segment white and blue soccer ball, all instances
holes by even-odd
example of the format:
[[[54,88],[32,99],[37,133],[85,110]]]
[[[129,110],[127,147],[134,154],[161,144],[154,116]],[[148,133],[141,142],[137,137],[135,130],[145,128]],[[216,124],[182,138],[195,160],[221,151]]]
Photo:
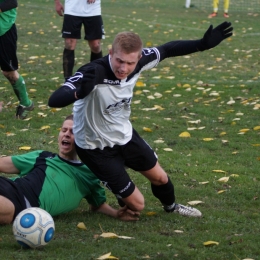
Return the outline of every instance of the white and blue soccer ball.
[[[43,209],[35,207],[31,207],[33,208],[28,208],[20,212],[15,219],[13,223],[13,233],[16,240],[22,247],[27,248],[35,248],[42,247],[49,243],[52,239],[55,231],[55,227],[53,219],[51,215]]]

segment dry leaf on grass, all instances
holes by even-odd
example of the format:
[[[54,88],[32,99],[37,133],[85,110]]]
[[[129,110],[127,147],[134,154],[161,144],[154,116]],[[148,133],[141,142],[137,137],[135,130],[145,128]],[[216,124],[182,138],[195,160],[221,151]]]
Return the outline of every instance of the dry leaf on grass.
[[[112,256],[111,257],[111,252],[108,253],[97,258],[97,260],[102,260],[111,259],[115,259],[119,260],[119,258]]]
[[[77,226],[79,229],[87,230],[87,229],[84,223],[83,222],[79,222]]]
[[[203,243],[204,246],[208,246],[219,245],[219,242],[213,241],[207,241]]]

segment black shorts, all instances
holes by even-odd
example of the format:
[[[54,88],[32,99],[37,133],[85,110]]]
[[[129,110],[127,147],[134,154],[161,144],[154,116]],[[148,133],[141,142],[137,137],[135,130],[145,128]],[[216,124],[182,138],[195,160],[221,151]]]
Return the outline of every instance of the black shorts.
[[[18,61],[16,53],[17,49],[17,32],[15,24],[13,24],[13,25],[4,35],[0,36],[0,66],[2,71],[14,71],[18,69]]]
[[[22,210],[27,209],[25,199],[23,194],[18,187],[16,183],[9,179],[2,176],[0,176],[0,194],[8,199],[14,204],[15,208],[15,212],[13,220]]]
[[[102,16],[83,17],[68,15],[64,15],[64,18],[62,30],[62,37],[64,38],[81,39],[81,29],[83,24],[84,26],[85,38],[83,39],[87,40],[91,40],[104,39],[105,37],[104,28],[103,23]]]
[[[102,182],[105,186],[109,189],[119,198],[123,198],[127,197],[132,194],[135,188],[134,184],[131,180],[125,168],[128,167],[136,171],[144,171],[152,169],[156,164],[157,160],[157,156],[148,144],[139,136],[137,132],[133,128],[133,133],[132,138],[129,142],[122,146],[116,145],[112,148],[110,147],[106,147],[102,150],[98,149],[91,150],[87,149],[82,149],[76,145],[76,149],[79,157]]]

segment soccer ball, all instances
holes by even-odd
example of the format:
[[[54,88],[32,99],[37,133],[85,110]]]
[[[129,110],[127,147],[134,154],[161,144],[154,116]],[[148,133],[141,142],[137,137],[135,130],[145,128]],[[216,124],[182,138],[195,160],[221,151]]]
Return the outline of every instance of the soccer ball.
[[[15,219],[13,223],[13,233],[16,240],[22,247],[27,248],[36,248],[44,246],[54,237],[55,227],[53,219],[51,215],[43,209],[35,207],[31,207],[33,208],[28,208],[20,212]]]

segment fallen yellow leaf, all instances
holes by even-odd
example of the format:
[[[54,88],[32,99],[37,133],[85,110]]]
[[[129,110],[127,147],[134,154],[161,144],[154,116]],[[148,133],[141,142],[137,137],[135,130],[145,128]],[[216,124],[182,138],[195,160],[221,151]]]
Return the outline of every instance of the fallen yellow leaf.
[[[127,239],[135,239],[133,237],[123,236],[118,236],[118,238]]]
[[[24,121],[28,121],[32,119],[32,117],[30,117],[23,120]]]
[[[82,229],[87,230],[87,229],[84,223],[83,222],[79,222],[77,226],[78,228]]]
[[[228,182],[229,178],[230,177],[223,177],[217,180],[220,182]]]
[[[15,134],[10,132],[6,132],[7,137],[8,136],[13,136],[17,134]]]
[[[154,143],[164,143],[164,141],[160,139],[159,140],[155,140]]]
[[[206,182],[199,182],[199,184],[206,184],[210,182],[208,181],[204,181]]]
[[[183,231],[181,230],[174,230],[175,233],[183,233]]]
[[[203,141],[210,141],[214,140],[214,138],[203,138]]]
[[[43,126],[39,129],[42,130],[49,129],[51,127],[47,125],[45,126]]]
[[[148,216],[152,216],[158,214],[155,212],[147,212],[146,215]]]
[[[199,201],[188,201],[190,202],[186,202],[190,205],[197,205],[205,202]]]
[[[180,137],[187,138],[191,137],[190,133],[188,132],[183,132],[178,136]]]
[[[219,245],[219,242],[213,241],[207,241],[203,243],[204,246],[208,246]]]
[[[97,258],[97,260],[101,260],[112,259],[117,259],[117,260],[119,259],[113,256],[111,256],[111,252],[110,252]]]
[[[107,233],[103,233],[99,236],[106,238],[116,238],[119,236],[114,233],[108,232]]]
[[[164,110],[164,108],[158,105],[154,105],[155,108],[159,110]]]
[[[214,172],[222,173],[226,173],[226,171],[220,170],[211,170]]]
[[[32,148],[29,146],[23,146],[18,148],[20,149],[18,150],[30,150]]]
[[[152,132],[152,129],[151,128],[143,127],[143,130],[146,132]]]
[[[254,131],[260,130],[260,126],[256,126],[252,129],[254,130],[256,130]]]
[[[242,129],[238,131],[240,132],[244,132],[244,133],[249,131],[251,129]]]
[[[142,87],[146,86],[146,84],[140,81],[137,81],[136,84],[137,87]]]
[[[135,95],[139,95],[143,92],[140,90],[138,90],[134,92]]]

